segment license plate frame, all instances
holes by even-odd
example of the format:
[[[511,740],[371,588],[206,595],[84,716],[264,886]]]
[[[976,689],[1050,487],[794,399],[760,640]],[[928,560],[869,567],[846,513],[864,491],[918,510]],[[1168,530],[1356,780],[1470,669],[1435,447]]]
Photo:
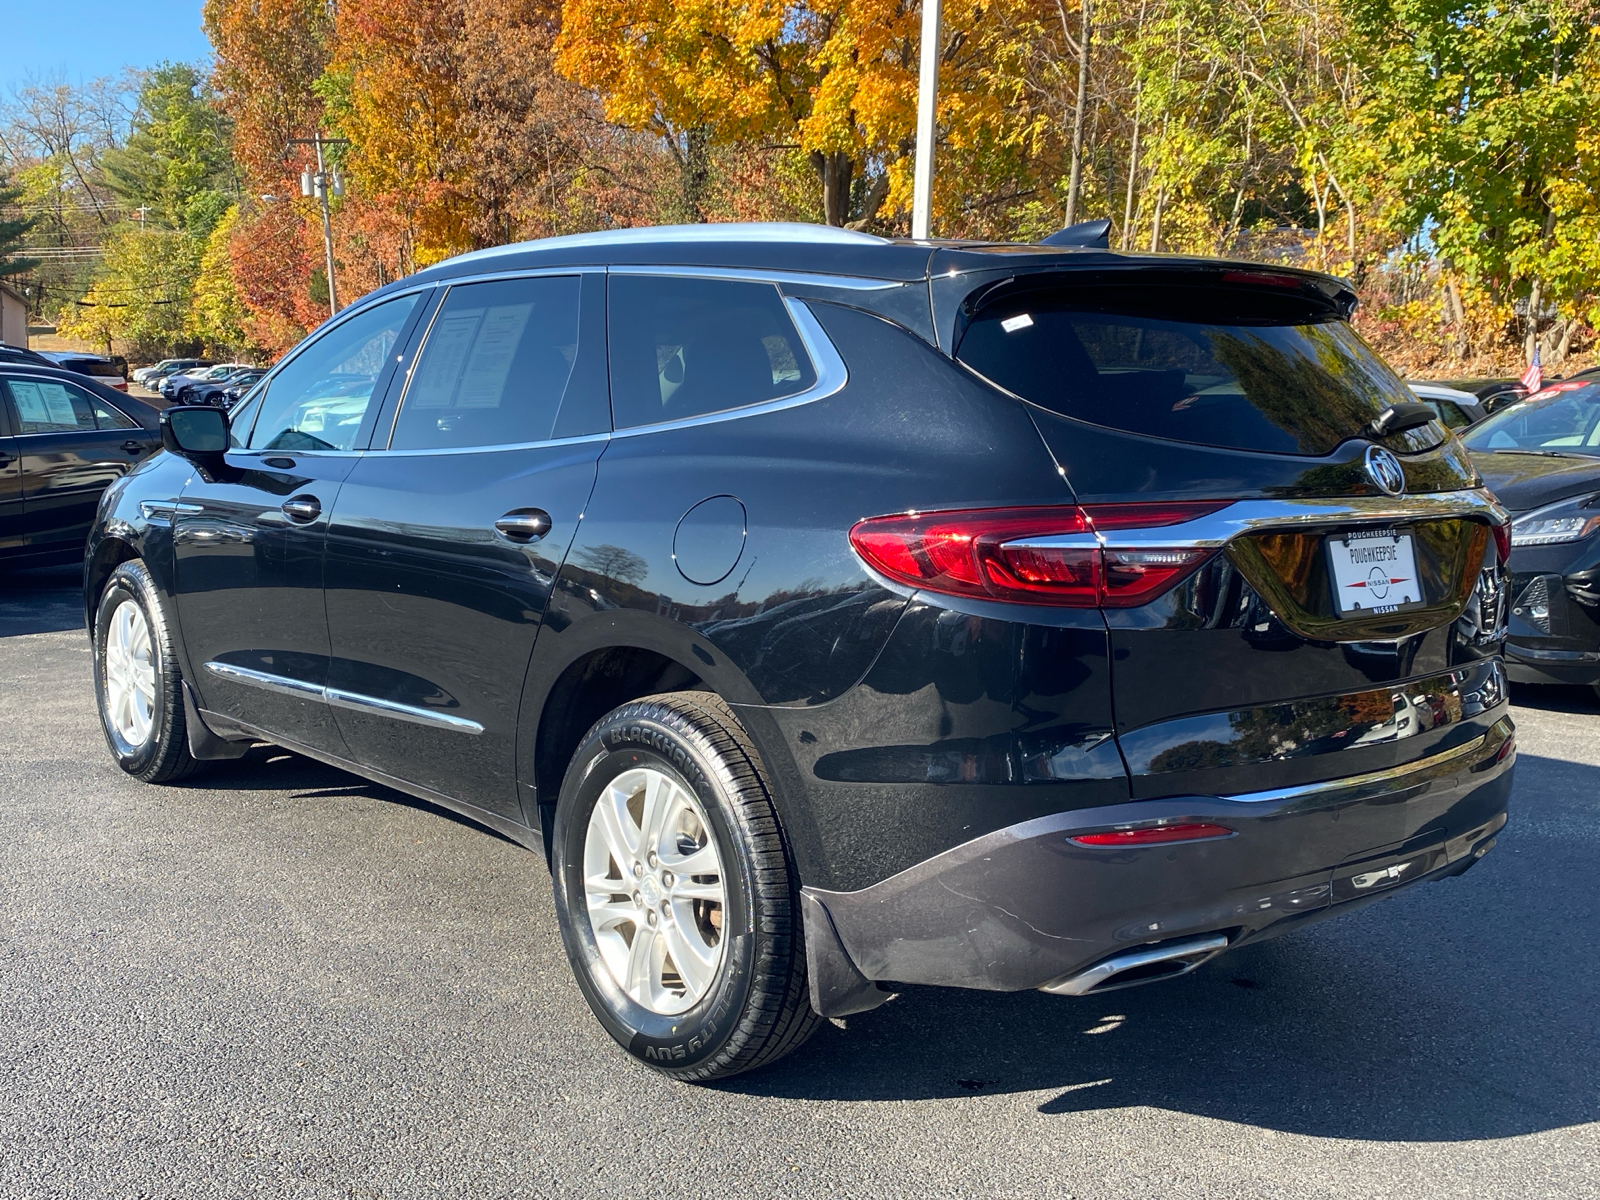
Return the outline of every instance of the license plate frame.
[[[1328,535],[1324,541],[1328,572],[1336,612],[1342,619],[1355,619],[1409,610],[1426,606],[1422,585],[1416,567],[1415,534],[1406,528],[1389,527],[1374,529],[1358,529]]]

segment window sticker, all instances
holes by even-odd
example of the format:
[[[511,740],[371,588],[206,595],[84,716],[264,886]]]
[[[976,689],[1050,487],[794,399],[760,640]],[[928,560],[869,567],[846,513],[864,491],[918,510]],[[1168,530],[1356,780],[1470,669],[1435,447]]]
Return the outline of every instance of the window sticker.
[[[1009,334],[1033,326],[1034,322],[1031,315],[1024,313],[1004,319],[1001,323],[1002,329]]]
[[[457,408],[499,408],[516,352],[533,308],[532,303],[489,307],[478,329],[466,370],[461,381],[456,401]]]

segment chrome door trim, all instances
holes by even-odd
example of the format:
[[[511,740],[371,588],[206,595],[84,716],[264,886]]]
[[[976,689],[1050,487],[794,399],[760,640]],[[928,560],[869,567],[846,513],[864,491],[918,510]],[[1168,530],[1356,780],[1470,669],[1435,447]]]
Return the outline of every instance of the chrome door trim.
[[[692,417],[614,430],[611,436],[615,438],[630,437],[673,429],[687,428],[780,411],[827,398],[842,390],[848,381],[848,369],[820,324],[802,300],[784,297],[783,301],[792,318],[817,375],[816,382],[811,388],[791,396]],[[674,269],[650,274],[685,274]]]
[[[261,688],[272,692],[304,698],[323,699],[324,690],[320,685],[264,672],[209,660],[205,665],[206,670],[219,677],[233,682]]]
[[[326,702],[333,706],[364,712],[375,712],[395,719],[428,726],[448,729],[473,735],[481,735],[485,729],[480,723],[431,710],[334,688],[328,688],[323,690]]]
[[[316,699],[332,706],[388,716],[398,720],[475,735],[483,734],[484,728],[480,723],[431,710],[339,689],[329,688],[303,681],[215,661],[204,663],[206,670],[219,677],[234,682],[300,698]]]
[[[1425,758],[1397,766],[1346,777],[1291,787],[1222,796],[1224,800],[1241,803],[1262,803],[1304,799],[1310,797],[1328,799],[1343,792],[1370,789],[1380,792],[1396,792],[1423,782],[1436,775],[1446,773],[1439,769],[1449,767],[1485,748],[1491,734],[1485,733],[1464,744]]]

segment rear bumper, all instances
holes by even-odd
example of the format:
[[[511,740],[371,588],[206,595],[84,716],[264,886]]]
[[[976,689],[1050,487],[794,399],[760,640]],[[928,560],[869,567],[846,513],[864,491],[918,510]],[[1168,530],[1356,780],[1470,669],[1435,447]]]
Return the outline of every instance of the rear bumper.
[[[1411,764],[1362,776],[1238,797],[1172,797],[1062,813],[1018,824],[972,840],[858,892],[803,888],[814,1003],[829,1016],[870,1008],[884,994],[877,981],[1003,990],[1061,987],[1108,958],[1199,935],[1225,935],[1230,949],[1368,903],[1417,882],[1463,872],[1488,850],[1505,821],[1514,758],[1511,721],[1502,717],[1487,732]],[[1229,838],[1131,848],[1086,847],[1067,841],[1072,835],[1156,821],[1211,821],[1236,831]]]

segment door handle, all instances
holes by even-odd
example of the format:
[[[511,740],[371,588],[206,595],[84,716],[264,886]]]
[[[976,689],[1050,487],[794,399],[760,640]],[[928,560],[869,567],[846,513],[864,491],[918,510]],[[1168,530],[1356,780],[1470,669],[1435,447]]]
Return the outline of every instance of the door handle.
[[[281,510],[290,520],[302,523],[308,523],[315,520],[321,513],[320,501],[313,495],[304,494],[285,501],[281,506]]]
[[[8,467],[11,463],[15,461],[15,457],[7,452],[0,451],[0,468]]]
[[[512,510],[493,523],[498,534],[515,543],[526,544],[539,540],[550,531],[552,524],[549,514],[542,510],[534,508]]]
[[[132,439],[123,442],[123,449],[128,453],[132,455],[141,453],[145,447],[143,443]]]

